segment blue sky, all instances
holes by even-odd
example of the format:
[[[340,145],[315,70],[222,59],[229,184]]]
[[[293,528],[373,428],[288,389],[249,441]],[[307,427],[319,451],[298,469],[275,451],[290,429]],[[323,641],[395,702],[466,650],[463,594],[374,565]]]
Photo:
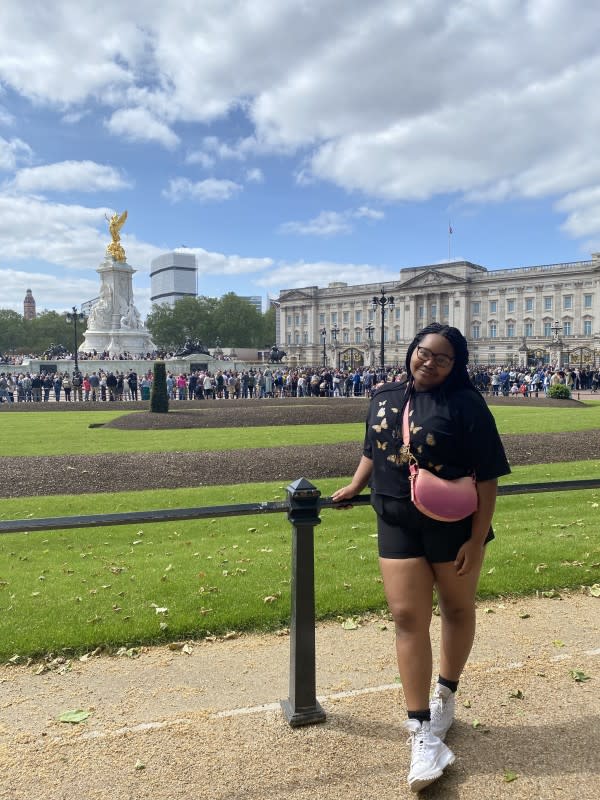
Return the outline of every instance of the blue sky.
[[[594,2],[559,0],[422,0],[408,4],[392,0],[170,0],[48,2],[3,0],[0,33],[0,307],[21,311],[25,290],[31,287],[39,309],[64,310],[98,295],[98,268],[109,240],[105,215],[128,209],[122,240],[134,275],[134,301],[144,316],[150,309],[150,259],[168,250],[186,247],[198,254],[200,294],[277,295],[281,289],[344,280],[352,284],[395,279],[400,268],[447,260],[451,220],[450,257],[467,259],[492,269],[586,259],[600,248],[600,103],[600,15]]]

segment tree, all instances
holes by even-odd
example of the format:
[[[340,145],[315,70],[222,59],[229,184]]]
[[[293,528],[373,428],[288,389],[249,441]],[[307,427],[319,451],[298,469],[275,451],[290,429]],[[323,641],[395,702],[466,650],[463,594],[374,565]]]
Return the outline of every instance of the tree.
[[[269,348],[276,343],[276,310],[275,306],[270,306],[268,310],[263,315],[263,332],[262,341],[258,346],[262,348]]]
[[[17,351],[26,351],[24,347],[25,338],[24,325],[25,320],[22,315],[14,311],[6,309],[0,309],[0,353],[5,354],[10,354]]]
[[[214,346],[218,337],[224,347],[269,347],[275,342],[275,314],[274,309],[263,316],[253,304],[233,293],[228,293],[220,299],[204,297],[180,299],[173,307],[166,305],[154,306],[146,324],[157,347],[167,350],[174,350],[183,344],[186,338],[198,339],[207,346]]]
[[[173,307],[166,304],[153,306],[152,311],[147,319],[146,324],[156,345],[160,348],[167,350],[174,350],[183,345],[186,338],[198,339],[207,345],[214,343],[214,336],[212,332],[212,314],[219,301],[212,298],[200,297],[196,298],[188,297],[177,301]]]
[[[262,315],[251,302],[239,297],[234,293],[228,293],[221,298],[213,316],[215,337],[218,336],[225,347],[255,347],[262,346],[263,330]]]

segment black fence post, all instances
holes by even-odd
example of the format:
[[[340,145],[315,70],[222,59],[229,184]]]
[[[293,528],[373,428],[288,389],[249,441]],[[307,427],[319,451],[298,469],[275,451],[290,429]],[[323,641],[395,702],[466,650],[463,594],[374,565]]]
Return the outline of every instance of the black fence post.
[[[292,552],[290,650],[289,698],[281,701],[283,712],[290,726],[296,727],[325,721],[327,715],[316,699],[315,609],[314,568],[314,527],[321,522],[318,514],[320,491],[306,479],[302,478],[287,486],[289,506],[288,517],[293,527]]]

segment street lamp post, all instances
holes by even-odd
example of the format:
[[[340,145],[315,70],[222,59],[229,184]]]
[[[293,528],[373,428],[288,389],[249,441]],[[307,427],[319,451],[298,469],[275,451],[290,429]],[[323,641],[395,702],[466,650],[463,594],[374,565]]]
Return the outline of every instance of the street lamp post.
[[[320,329],[320,333],[322,340],[322,345],[323,349],[322,356],[322,366],[325,367],[326,365],[326,340],[327,332],[325,328]]]
[[[373,366],[372,361],[373,334],[375,329],[373,325],[369,322],[365,329],[367,334],[368,339],[369,357],[369,367]]]
[[[331,329],[331,334],[334,351],[334,368],[336,365],[339,370],[339,363],[337,363],[337,338],[339,331],[337,325],[333,325],[335,326]]]
[[[85,319],[85,314],[82,312],[78,312],[76,306],[73,306],[71,312],[67,312],[66,319],[67,324],[73,324],[74,328],[74,372],[75,374],[79,372],[78,361],[78,347],[77,326],[77,322],[83,322]]]
[[[384,373],[385,367],[385,352],[384,333],[385,311],[388,307],[390,311],[394,309],[394,297],[391,295],[387,296],[383,286],[380,291],[380,296],[373,296],[372,301],[373,310],[376,310],[379,306],[381,310],[381,329],[380,352],[380,362],[382,373]]]

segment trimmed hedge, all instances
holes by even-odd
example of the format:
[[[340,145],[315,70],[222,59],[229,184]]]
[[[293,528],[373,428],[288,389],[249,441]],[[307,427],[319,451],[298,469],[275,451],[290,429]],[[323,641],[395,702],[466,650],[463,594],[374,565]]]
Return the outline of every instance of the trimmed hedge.
[[[168,413],[169,407],[169,402],[166,379],[166,368],[164,362],[155,362],[153,371],[154,377],[151,391],[150,404],[150,411],[156,413]]]
[[[555,399],[571,399],[571,391],[566,385],[562,384],[557,384],[549,387],[548,392],[548,397]]]

